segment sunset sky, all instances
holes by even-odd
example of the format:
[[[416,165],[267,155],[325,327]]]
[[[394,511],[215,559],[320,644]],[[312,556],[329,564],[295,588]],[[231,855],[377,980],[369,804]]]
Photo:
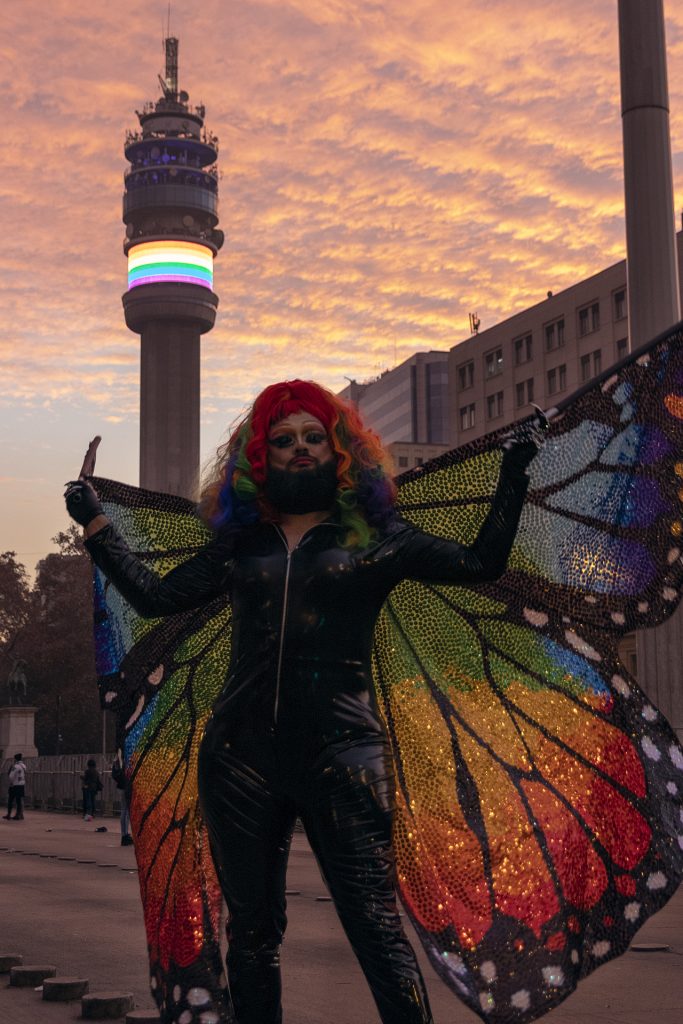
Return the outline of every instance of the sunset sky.
[[[429,0],[206,0],[199,6],[173,4],[170,33],[180,37],[180,82],[193,104],[206,103],[207,126],[220,137],[220,214],[226,242],[215,264],[215,288],[220,298],[217,326],[202,342],[202,455],[208,455],[244,405],[264,384],[289,376],[311,377],[339,390],[348,376],[363,380],[423,349],[447,349],[468,336],[468,312],[477,311],[484,329],[625,256],[616,0]],[[50,538],[68,524],[61,496],[64,482],[76,473],[89,438],[102,433],[98,473],[136,483],[138,470],[138,339],[124,325],[121,297],[126,277],[121,216],[124,130],[138,126],[134,111],[158,96],[166,2],[97,4],[67,0],[26,0],[3,8],[2,61],[3,120],[0,197],[3,232],[0,337],[0,551],[14,549],[29,569],[52,548]],[[683,207],[683,5],[667,0],[666,7],[676,211]]]

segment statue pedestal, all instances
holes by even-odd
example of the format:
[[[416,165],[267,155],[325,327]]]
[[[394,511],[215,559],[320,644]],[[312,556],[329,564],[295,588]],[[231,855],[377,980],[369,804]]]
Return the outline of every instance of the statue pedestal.
[[[38,751],[35,745],[35,715],[38,709],[32,706],[11,705],[0,707],[0,764],[4,759],[13,758],[16,753],[21,753],[24,758],[38,757]]]

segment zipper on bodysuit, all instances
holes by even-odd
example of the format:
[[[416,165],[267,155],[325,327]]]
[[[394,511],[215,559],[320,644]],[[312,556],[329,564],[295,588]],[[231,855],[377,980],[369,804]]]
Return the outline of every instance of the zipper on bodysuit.
[[[284,587],[282,613],[281,619],[279,648],[276,677],[276,683],[273,724],[277,723],[280,681],[284,647],[284,642],[286,619],[288,603],[288,592],[292,553],[296,548],[290,549],[286,542],[286,538],[282,537],[285,543],[287,548],[286,569]]]
[[[278,710],[280,682],[284,649],[286,619],[288,606],[288,594],[291,563],[291,557],[311,531],[318,526],[325,525],[325,522],[312,525],[302,536],[294,547],[290,549],[284,532],[275,524],[275,529],[285,546],[287,554],[280,633],[276,680],[273,726],[277,724],[277,714]]]

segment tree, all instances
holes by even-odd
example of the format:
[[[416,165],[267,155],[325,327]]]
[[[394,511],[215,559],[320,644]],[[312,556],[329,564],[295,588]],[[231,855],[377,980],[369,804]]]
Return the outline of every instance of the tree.
[[[0,552],[0,701],[5,700],[4,685],[17,655],[16,648],[19,637],[29,619],[31,607],[31,599],[28,575],[24,566],[16,558],[16,553],[12,551]]]
[[[17,654],[26,660],[30,701],[39,708],[36,717],[36,743],[40,753],[91,753],[101,748],[102,718],[95,681],[95,665],[92,620],[92,582],[90,560],[85,551],[79,529],[72,526],[52,539],[60,550],[46,556],[37,564],[35,584],[30,596],[30,613],[16,643]]]

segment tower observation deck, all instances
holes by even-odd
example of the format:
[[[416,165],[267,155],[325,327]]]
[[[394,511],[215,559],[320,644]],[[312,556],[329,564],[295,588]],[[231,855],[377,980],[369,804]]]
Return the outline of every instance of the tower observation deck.
[[[195,498],[199,465],[200,336],[214,327],[218,298],[213,289],[213,261],[223,242],[223,232],[218,229],[218,139],[204,128],[204,106],[189,107],[189,94],[178,89],[178,39],[165,39],[165,78],[159,77],[163,96],[137,112],[140,128],[126,135],[125,156],[130,165],[124,175],[123,218],[126,228],[124,252],[128,259],[128,288],[123,297],[126,325],[141,336],[140,437],[140,483],[142,487]]]

